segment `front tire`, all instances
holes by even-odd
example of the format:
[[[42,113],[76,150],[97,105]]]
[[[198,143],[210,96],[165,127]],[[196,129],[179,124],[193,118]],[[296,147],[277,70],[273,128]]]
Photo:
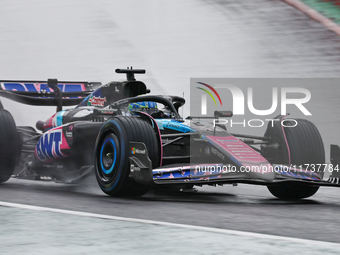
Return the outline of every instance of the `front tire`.
[[[274,162],[281,164],[301,165],[308,164],[325,164],[325,152],[323,142],[320,133],[314,124],[307,120],[303,119],[296,119],[298,125],[294,127],[285,127],[284,129],[290,152],[290,163],[288,158],[283,159],[285,162]],[[276,197],[282,199],[293,200],[307,198],[314,195],[318,190],[320,186],[313,186],[297,183],[280,183],[282,184],[268,186],[269,191]],[[285,125],[294,126],[293,121],[285,121]],[[323,178],[323,173],[320,173],[320,177]]]
[[[99,133],[96,143],[95,154],[95,172],[97,181],[103,192],[111,196],[140,196],[148,192],[149,186],[144,185],[137,183],[129,176],[130,172],[129,158],[130,152],[129,141],[142,142],[146,145],[148,151],[148,155],[152,163],[153,168],[159,167],[160,161],[160,157],[157,139],[153,129],[149,124],[138,117],[132,117],[118,116],[120,117],[115,117],[106,122]]]

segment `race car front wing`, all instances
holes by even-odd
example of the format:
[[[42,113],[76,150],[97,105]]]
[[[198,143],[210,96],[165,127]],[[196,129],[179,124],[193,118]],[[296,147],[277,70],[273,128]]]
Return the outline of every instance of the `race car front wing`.
[[[331,145],[331,164],[323,164],[324,171],[328,165],[332,165],[333,171],[327,180],[320,178],[320,174],[312,170],[309,170],[300,166],[293,166],[274,164],[269,167],[255,168],[226,165],[221,163],[211,164],[173,164],[151,169],[151,162],[148,156],[145,144],[141,143],[130,142],[130,146],[146,152],[143,154],[130,155],[130,175],[136,182],[144,184],[171,185],[186,184],[199,185],[218,185],[240,183],[263,185],[273,185],[285,182],[297,182],[315,186],[329,186],[340,187],[340,173],[338,168],[340,160],[340,147],[335,145]]]

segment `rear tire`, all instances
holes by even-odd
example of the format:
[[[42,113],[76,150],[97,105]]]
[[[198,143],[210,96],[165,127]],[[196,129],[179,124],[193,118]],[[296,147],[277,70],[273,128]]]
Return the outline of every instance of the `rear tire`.
[[[103,192],[111,196],[140,196],[148,192],[149,186],[144,185],[137,183],[129,176],[130,172],[130,166],[129,162],[130,150],[129,141],[142,142],[146,145],[148,151],[148,155],[152,163],[153,168],[159,167],[160,162],[160,158],[157,138],[151,125],[137,117],[130,117],[120,116],[118,117],[114,117],[104,124],[97,138],[95,152],[95,172],[98,183]]]
[[[6,110],[0,108],[0,183],[6,182],[10,178],[14,171],[17,162],[19,161],[18,158],[20,151],[18,151],[19,145],[19,137],[16,126],[15,122],[11,114]]]
[[[284,129],[289,147],[291,157],[290,164],[288,159],[283,160],[286,162],[274,162],[281,164],[301,165],[308,164],[325,164],[325,154],[323,142],[320,133],[314,124],[307,120],[301,119],[296,119],[298,125],[294,127],[285,127]],[[268,188],[272,195],[281,199],[293,200],[306,198],[314,195],[318,190],[320,186],[310,186],[305,184],[293,183],[283,183],[278,185],[268,186]],[[291,121],[285,121],[285,125],[293,126],[295,124]],[[323,173],[320,173],[320,177],[323,177]]]

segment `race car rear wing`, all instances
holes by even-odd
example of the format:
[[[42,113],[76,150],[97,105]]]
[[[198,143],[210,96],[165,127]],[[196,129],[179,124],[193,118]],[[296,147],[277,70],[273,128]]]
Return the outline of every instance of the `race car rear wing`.
[[[78,104],[97,88],[102,84],[99,82],[80,82],[58,81],[55,79],[50,79],[47,81],[24,81],[4,80],[0,80],[0,96],[10,99],[14,101],[26,104],[33,105],[56,106],[60,108],[63,106],[69,106]],[[0,108],[2,108],[1,101],[0,103]]]

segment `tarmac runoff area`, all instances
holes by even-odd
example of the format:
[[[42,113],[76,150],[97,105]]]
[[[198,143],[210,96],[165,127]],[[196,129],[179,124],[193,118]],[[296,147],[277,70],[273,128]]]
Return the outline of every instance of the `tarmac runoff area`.
[[[0,202],[0,240],[1,254],[102,254],[106,253],[119,254],[227,254],[339,254],[340,244],[285,237],[222,229],[195,226],[129,218],[57,209],[4,202]]]

